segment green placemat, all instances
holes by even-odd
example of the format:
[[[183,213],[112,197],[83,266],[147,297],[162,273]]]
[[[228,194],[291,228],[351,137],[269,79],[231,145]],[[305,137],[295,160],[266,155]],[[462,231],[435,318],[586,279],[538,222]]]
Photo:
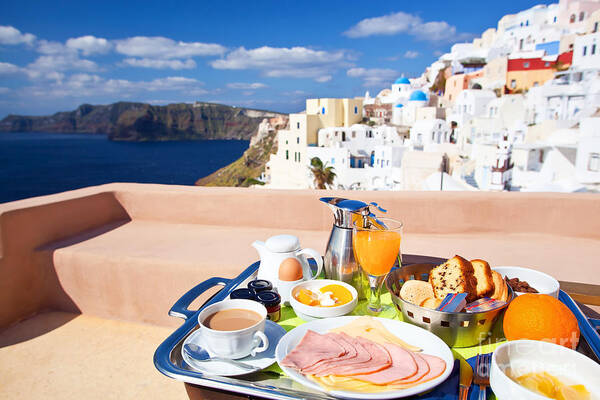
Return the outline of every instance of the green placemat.
[[[489,339],[476,346],[465,348],[451,348],[456,359],[462,357],[466,359],[473,357],[479,354],[493,352],[496,347],[500,344],[503,339],[503,333],[501,324],[496,324],[493,332]],[[291,306],[285,306],[281,308],[281,317],[278,323],[287,331],[288,331],[306,322],[298,317]],[[381,295],[382,304],[391,305],[395,308],[392,302],[390,294],[386,292]],[[265,370],[276,372],[285,375],[277,363],[274,364]],[[393,319],[401,321],[405,321],[399,311]],[[366,300],[361,300],[354,310],[359,310]],[[350,315],[358,315],[353,311]]]

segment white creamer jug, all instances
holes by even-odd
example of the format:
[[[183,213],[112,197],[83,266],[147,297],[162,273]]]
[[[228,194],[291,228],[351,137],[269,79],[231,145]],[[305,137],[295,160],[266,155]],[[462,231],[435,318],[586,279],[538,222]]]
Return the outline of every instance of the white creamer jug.
[[[316,278],[321,272],[323,265],[323,260],[321,255],[316,250],[308,248],[301,249],[299,240],[296,236],[290,235],[279,235],[268,238],[266,242],[258,241],[253,242],[252,245],[258,252],[260,257],[260,264],[257,276],[258,279],[266,279],[276,286],[279,279],[279,268],[282,261],[288,258],[295,258],[301,263],[303,275],[302,280],[310,280]],[[313,276],[310,266],[308,262],[308,258],[313,258],[316,262],[318,268]]]

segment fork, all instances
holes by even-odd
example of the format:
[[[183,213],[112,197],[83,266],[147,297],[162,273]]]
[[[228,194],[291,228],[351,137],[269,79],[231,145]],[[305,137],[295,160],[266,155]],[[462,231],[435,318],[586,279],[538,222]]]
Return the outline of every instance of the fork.
[[[486,389],[489,385],[489,381],[491,362],[491,353],[489,354],[478,354],[476,358],[474,375],[473,382],[474,384],[479,386],[479,400],[487,400]]]

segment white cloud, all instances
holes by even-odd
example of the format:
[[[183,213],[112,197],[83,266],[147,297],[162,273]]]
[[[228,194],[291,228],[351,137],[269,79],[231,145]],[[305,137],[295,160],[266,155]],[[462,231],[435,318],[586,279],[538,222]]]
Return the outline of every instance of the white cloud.
[[[404,58],[412,59],[417,58],[420,54],[419,52],[410,50],[408,50],[403,54]]]
[[[63,97],[78,98],[88,98],[94,96],[111,96],[116,99],[123,98],[129,98],[133,96],[162,91],[167,92],[175,92],[179,95],[201,95],[207,93],[202,82],[192,78],[180,77],[169,77],[156,79],[148,81],[133,81],[121,79],[106,79],[96,74],[78,73],[66,78],[49,83],[38,84],[20,89],[21,97],[33,96],[45,98],[59,98]]]
[[[472,34],[458,33],[455,27],[444,21],[439,21],[425,22],[418,16],[402,12],[398,12],[383,16],[363,19],[342,34],[352,38],[358,38],[379,35],[392,35],[404,33],[414,36],[418,39],[435,42],[440,41],[454,41],[467,39]]]
[[[248,90],[253,89],[251,90],[265,88],[268,86],[264,84],[256,82],[257,83],[231,83],[227,84],[227,87],[231,89],[235,89]]]
[[[28,33],[22,33],[17,29],[11,26],[0,26],[0,44],[13,45],[21,44],[25,44],[32,45],[36,38],[35,35]]]
[[[197,65],[195,61],[191,59],[183,60],[172,59],[164,60],[166,59],[132,58],[123,59],[123,63],[128,66],[137,67],[160,69],[174,69],[172,70],[191,69],[196,68]]]
[[[98,38],[91,35],[87,35],[76,38],[71,38],[67,40],[66,45],[67,48],[79,50],[85,55],[98,54],[104,54],[111,50],[112,45],[107,39],[103,38]]]
[[[352,68],[347,71],[347,76],[361,79],[364,81],[363,86],[367,87],[371,87],[380,86],[385,84],[392,80],[397,76],[397,71],[390,69],[382,69],[374,68],[370,69],[362,68]]]
[[[4,87],[0,87],[0,94],[6,94],[10,92],[11,90],[10,88]]]
[[[189,42],[175,41],[171,39],[163,37],[152,37],[139,36],[115,41],[116,45],[116,50],[118,53],[133,57],[139,57],[159,59],[186,58],[197,56],[202,56],[219,55],[224,53],[226,48],[218,44],[194,42]]]
[[[76,51],[68,48],[63,44],[59,42],[53,41],[49,41],[42,39],[38,41],[37,50],[40,53],[48,55],[63,54],[70,53],[76,56]]]
[[[75,70],[78,71],[95,71],[99,69],[97,64],[92,61],[84,59],[79,59],[76,54],[58,54],[39,56],[36,60],[25,67],[24,70],[31,79],[49,79],[60,80],[63,76],[58,72],[61,71]]]
[[[224,58],[213,61],[209,64],[216,69],[242,70],[247,69],[260,70],[264,76],[271,77],[311,78],[319,82],[325,82],[331,79],[331,73],[339,68],[349,66],[350,55],[344,51],[336,51],[330,52],[310,49],[305,47],[279,48],[264,46],[259,48],[247,50],[246,48],[241,47],[227,54]]]
[[[16,65],[10,63],[0,62],[0,74],[12,74],[20,72],[20,68]]]

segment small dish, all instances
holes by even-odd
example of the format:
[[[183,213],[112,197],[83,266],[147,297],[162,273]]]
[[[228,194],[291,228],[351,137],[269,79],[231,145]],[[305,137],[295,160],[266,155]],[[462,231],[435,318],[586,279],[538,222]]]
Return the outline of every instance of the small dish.
[[[508,279],[517,278],[521,281],[526,281],[531,287],[536,289],[539,294],[546,294],[551,296],[557,298],[560,290],[559,282],[551,276],[545,273],[533,269],[513,266],[498,266],[498,267],[491,268],[501,274],[504,279],[505,275]],[[515,292],[516,296],[524,294],[523,292]]]
[[[294,286],[291,291],[290,299],[290,303],[298,317],[306,321],[311,321],[320,318],[327,318],[343,316],[353,311],[358,302],[358,294],[355,288],[348,284],[341,281],[324,279],[319,279],[302,282]],[[307,289],[313,291],[317,291],[322,287],[331,284],[337,284],[349,290],[352,295],[352,300],[348,303],[337,306],[326,307],[320,306],[310,306],[300,302],[295,298],[295,294],[302,289]]]
[[[513,371],[518,376],[531,372],[546,372],[553,375],[568,384],[583,384],[590,393],[597,395],[600,391],[600,365],[589,358],[578,352],[559,345],[547,342],[530,340],[517,340],[504,343],[497,347],[492,356],[490,376],[490,386],[498,399],[543,400],[548,398],[531,391],[522,386],[508,376],[506,372]]]
[[[200,330],[196,330],[187,337],[182,345],[182,349],[181,353],[185,363],[193,369],[208,375],[231,376],[235,376],[247,374],[248,370],[231,364],[231,363],[220,361],[196,361],[183,351],[183,347],[188,343],[193,343],[203,348],[207,348],[203,338],[200,333]],[[286,334],[285,329],[276,323],[271,321],[267,320],[265,324],[265,334],[269,341],[269,346],[267,350],[257,354],[254,357],[250,356],[236,360],[245,364],[262,369],[266,368],[273,364],[276,360],[275,355],[275,351],[280,339]],[[209,350],[209,355],[215,356]]]

